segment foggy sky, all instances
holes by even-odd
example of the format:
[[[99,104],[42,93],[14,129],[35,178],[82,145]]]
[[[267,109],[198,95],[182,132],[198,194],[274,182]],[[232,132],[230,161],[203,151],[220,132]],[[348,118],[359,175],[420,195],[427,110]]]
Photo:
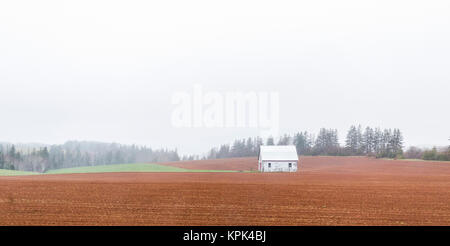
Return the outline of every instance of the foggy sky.
[[[280,133],[292,133],[302,130],[317,132],[322,127],[339,129],[341,144],[350,124],[387,128],[399,128],[403,131],[406,145],[447,145],[450,134],[450,1],[436,1],[331,1],[111,1],[18,1],[0,2],[0,141],[19,142],[62,143],[68,140],[91,140],[176,148],[182,153],[201,153],[212,147],[241,137],[256,136],[257,131],[249,128],[208,129],[202,128],[174,128],[171,124],[172,96],[175,91],[192,92],[194,83],[202,85],[205,91],[225,92],[232,91],[277,91],[280,96]]]

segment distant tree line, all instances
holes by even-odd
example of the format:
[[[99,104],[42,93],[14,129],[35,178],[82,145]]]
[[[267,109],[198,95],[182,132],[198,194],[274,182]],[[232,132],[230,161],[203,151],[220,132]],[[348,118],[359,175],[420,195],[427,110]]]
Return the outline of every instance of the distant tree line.
[[[424,150],[420,148],[411,146],[406,152],[405,151],[404,157],[408,159],[418,159],[429,160],[446,161],[450,161],[450,146],[447,148],[443,148],[439,149],[436,147],[431,148],[433,149],[428,149]]]
[[[127,163],[146,162],[157,162],[176,161],[180,160],[177,151],[164,149],[154,150],[144,146],[126,145],[92,142],[83,142],[71,141],[61,145],[55,145],[30,149],[17,150],[14,145],[0,145],[0,169],[6,169],[27,171],[42,172],[52,169],[86,166]]]
[[[183,160],[214,159],[242,157],[253,157],[258,156],[260,145],[295,145],[299,155],[357,156],[371,156],[379,158],[400,158],[450,161],[450,147],[438,149],[436,147],[426,151],[416,147],[411,147],[403,153],[403,135],[399,129],[384,129],[358,126],[352,125],[347,132],[344,145],[339,144],[338,130],[321,128],[317,135],[304,131],[292,135],[286,134],[276,140],[272,137],[265,139],[258,137],[235,140],[232,144],[224,144],[216,148],[212,148],[205,156],[193,155],[187,155],[180,158],[176,150],[159,149],[155,150],[144,146],[115,144],[107,143],[69,141],[62,145],[40,146],[31,146],[18,148],[14,145],[0,143],[0,169],[5,169],[40,172],[44,172],[51,169],[112,164],[144,162],[163,162]]]
[[[259,137],[251,138],[236,140],[234,142],[231,146],[227,144],[222,145],[218,148],[214,148],[210,150],[207,154],[205,158],[208,159],[219,159],[223,158],[244,157],[257,156],[259,152],[259,146],[263,145],[263,139]],[[191,158],[186,159],[193,159],[193,157],[189,157]]]
[[[372,156],[380,158],[402,158],[403,150],[403,135],[399,129],[384,129],[367,127],[363,129],[359,124],[358,126],[351,126],[347,133],[344,147],[340,144],[337,129],[331,129],[321,128],[317,135],[304,131],[292,135],[286,134],[280,137],[277,141],[272,137],[267,138],[265,141],[260,137],[235,140],[231,145],[225,144],[210,150],[203,159],[213,159],[239,157],[246,157],[257,156],[259,152],[259,146],[264,145],[295,145],[299,155],[318,155],[339,156],[362,155]],[[190,160],[197,159],[199,156],[184,156],[182,160]]]

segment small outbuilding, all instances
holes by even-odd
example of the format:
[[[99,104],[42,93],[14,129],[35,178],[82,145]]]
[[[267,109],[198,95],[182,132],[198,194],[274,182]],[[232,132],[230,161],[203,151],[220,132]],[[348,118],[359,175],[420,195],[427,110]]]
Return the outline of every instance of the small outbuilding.
[[[298,155],[296,149],[296,147],[292,145],[286,146],[260,146],[260,149],[258,165],[258,170],[261,172],[296,172],[298,167]]]

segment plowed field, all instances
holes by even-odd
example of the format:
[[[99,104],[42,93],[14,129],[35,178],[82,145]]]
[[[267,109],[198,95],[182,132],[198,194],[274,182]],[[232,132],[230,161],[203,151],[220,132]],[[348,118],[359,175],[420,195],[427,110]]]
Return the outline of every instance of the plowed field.
[[[295,173],[112,173],[101,173],[0,177],[0,225],[450,225],[450,163],[438,162],[380,160],[360,157],[301,157],[299,172]],[[239,158],[226,160],[168,163],[167,165],[196,169],[214,169],[247,170],[256,169],[256,158]]]

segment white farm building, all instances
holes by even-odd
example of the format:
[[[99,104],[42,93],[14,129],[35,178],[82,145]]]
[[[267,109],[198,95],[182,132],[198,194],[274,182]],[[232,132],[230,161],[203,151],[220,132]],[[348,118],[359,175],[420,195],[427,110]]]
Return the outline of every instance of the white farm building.
[[[260,150],[258,164],[258,170],[261,172],[296,172],[298,167],[298,157],[296,149],[292,144],[287,146],[260,146]]]

